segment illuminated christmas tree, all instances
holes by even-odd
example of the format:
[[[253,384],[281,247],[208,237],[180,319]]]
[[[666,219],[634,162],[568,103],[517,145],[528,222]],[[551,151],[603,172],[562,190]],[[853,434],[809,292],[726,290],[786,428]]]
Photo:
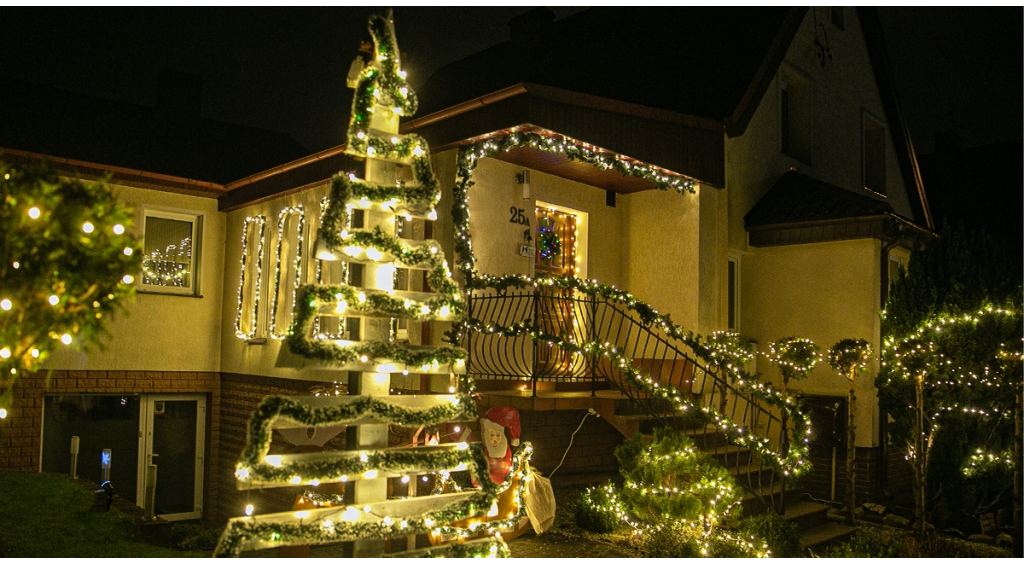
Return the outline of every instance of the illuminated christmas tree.
[[[488,460],[480,443],[428,444],[389,448],[389,426],[436,429],[450,422],[475,421],[476,412],[469,381],[464,378],[466,351],[452,347],[399,343],[403,323],[456,320],[466,309],[438,242],[407,238],[413,221],[435,221],[440,192],[429,161],[429,147],[422,137],[398,134],[400,116],[414,114],[418,103],[402,72],[390,14],[371,17],[368,25],[375,44],[368,65],[357,59],[348,77],[355,91],[346,152],[366,161],[363,180],[352,174],[335,176],[318,236],[315,259],[357,265],[363,274],[358,284],[308,285],[297,292],[294,322],[285,340],[291,352],[327,368],[360,373],[349,381],[349,395],[266,398],[250,421],[248,442],[235,471],[241,489],[346,483],[344,496],[311,496],[316,509],[232,518],[217,548],[217,555],[238,555],[241,551],[271,547],[352,541],[352,556],[376,556],[385,552],[385,540],[390,539],[393,553],[397,543],[421,534],[460,541],[400,555],[405,556],[505,556],[508,552],[499,532],[510,523],[486,520],[487,516],[519,520],[526,511],[522,502],[514,515],[496,517],[498,495],[517,479],[521,491],[530,449],[525,443],[508,477],[500,485],[488,478]],[[348,425],[351,450],[306,454],[268,455],[272,429]],[[402,483],[467,470],[477,488],[460,491],[437,490],[431,495],[388,500],[387,479],[399,478]],[[422,376],[433,395],[390,395],[393,381],[417,385]],[[424,272],[424,291],[410,291],[396,280]],[[340,318],[338,335],[321,330],[318,318]]]

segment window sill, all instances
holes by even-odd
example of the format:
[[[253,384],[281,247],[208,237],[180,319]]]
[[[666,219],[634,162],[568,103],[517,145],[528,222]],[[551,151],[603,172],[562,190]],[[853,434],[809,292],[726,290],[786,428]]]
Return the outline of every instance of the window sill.
[[[248,345],[265,345],[269,339],[265,338],[249,338],[244,341]]]
[[[203,296],[195,294],[187,293],[165,292],[150,290],[137,289],[136,294],[157,295],[170,296],[190,298],[203,298]]]

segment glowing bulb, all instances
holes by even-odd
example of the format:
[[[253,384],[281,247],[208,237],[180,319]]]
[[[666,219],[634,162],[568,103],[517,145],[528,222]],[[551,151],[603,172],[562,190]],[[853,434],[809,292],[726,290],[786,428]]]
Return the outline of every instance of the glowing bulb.
[[[48,298],[48,302],[52,305],[56,306],[59,302],[59,297],[55,295],[52,295]]]
[[[393,144],[397,144],[399,141],[398,137],[394,137],[394,135],[391,139],[391,141]]]
[[[360,516],[359,511],[352,506],[348,506],[342,514],[341,518],[346,521],[350,522],[354,522],[358,520]]]
[[[249,475],[249,470],[246,468],[241,468],[237,470],[235,474],[238,479],[243,480],[247,479]]]
[[[124,251],[123,251],[126,256],[131,256],[133,253],[133,249],[129,247],[125,247]]]
[[[34,219],[38,219],[39,218],[41,214],[40,210],[36,207],[33,207],[28,210],[28,214],[30,218]]]
[[[61,337],[61,342],[66,345],[70,345],[72,341],[72,339],[71,335],[64,333]]]
[[[421,156],[424,154],[424,150],[418,145],[413,149],[412,154],[417,157]]]
[[[360,291],[357,295],[357,301],[360,303],[365,303],[367,299],[365,293]]]
[[[450,314],[450,310],[449,306],[445,305],[440,308],[438,313],[442,317],[448,317]]]
[[[11,356],[11,352],[9,348],[5,347],[1,349],[0,350],[0,358],[6,359],[10,357]]]
[[[5,311],[9,311],[12,307],[12,302],[8,299],[3,299],[0,303],[0,309],[2,309]]]
[[[404,87],[401,87],[399,90],[400,93],[403,97],[408,95],[408,88]]]
[[[365,133],[362,131],[358,131],[356,135],[358,139],[364,139],[365,137]],[[350,177],[354,177],[354,175],[350,175]]]
[[[366,254],[369,259],[374,261],[378,261],[384,256],[381,252],[375,248],[371,247],[371,248],[366,249]]]
[[[366,479],[371,480],[376,478],[378,474],[378,470],[369,470],[363,473],[363,477]]]
[[[366,150],[368,156],[372,156],[375,154],[375,150],[372,146],[368,146]]]
[[[294,514],[295,517],[300,519],[304,519],[309,516],[309,512],[307,511],[299,511]]]
[[[270,465],[276,467],[282,467],[282,457],[279,455],[269,455],[265,457],[265,462]]]
[[[296,484],[296,485],[301,483],[301,478],[298,476],[294,476],[288,481],[292,484]]]
[[[20,263],[16,261],[12,263],[12,265],[14,269],[18,269],[20,267]]]
[[[403,484],[407,484],[410,480],[410,477],[407,475],[403,476],[402,475],[401,481]]]
[[[92,223],[87,221],[82,226],[82,228],[83,232],[88,233],[86,234],[91,233],[94,231],[94,227]]]
[[[252,515],[254,511],[254,507],[252,504],[248,504],[245,508],[245,515],[250,516]]]
[[[32,348],[30,353],[33,358],[38,358],[40,353],[38,349]]]
[[[400,78],[405,79],[406,77],[406,71],[402,70],[399,70],[397,73]]]
[[[134,280],[133,276],[129,274],[126,274],[122,279],[123,283],[128,284],[132,284]]]
[[[402,115],[402,108],[397,106],[395,106],[392,110],[395,115]]]
[[[435,210],[431,210],[428,215],[428,219],[433,221],[437,219],[437,214]]]
[[[115,224],[112,229],[115,234],[119,235],[123,234],[125,230],[124,226],[120,224]]]

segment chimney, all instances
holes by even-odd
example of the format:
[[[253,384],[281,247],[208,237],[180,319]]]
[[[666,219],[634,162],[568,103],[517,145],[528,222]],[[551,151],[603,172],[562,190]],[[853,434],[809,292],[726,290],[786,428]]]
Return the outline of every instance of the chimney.
[[[159,76],[157,109],[166,116],[182,119],[198,119],[200,116],[203,81],[202,77],[176,70],[164,69]]]

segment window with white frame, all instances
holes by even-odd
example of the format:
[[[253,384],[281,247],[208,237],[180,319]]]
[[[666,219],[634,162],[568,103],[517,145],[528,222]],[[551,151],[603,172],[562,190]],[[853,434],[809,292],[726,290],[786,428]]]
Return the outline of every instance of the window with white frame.
[[[198,291],[198,271],[202,215],[146,208],[143,213],[143,269],[139,287],[144,291],[188,295],[196,295]]]

